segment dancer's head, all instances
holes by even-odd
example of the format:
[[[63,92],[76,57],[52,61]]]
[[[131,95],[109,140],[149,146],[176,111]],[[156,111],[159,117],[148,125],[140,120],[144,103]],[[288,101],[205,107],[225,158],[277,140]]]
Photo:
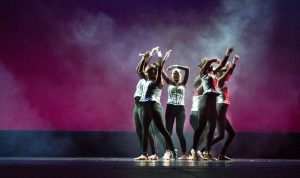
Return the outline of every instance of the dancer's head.
[[[151,80],[155,80],[156,79],[157,69],[157,65],[155,64],[150,64],[149,66],[148,64],[145,70],[146,75],[147,79]]]
[[[209,66],[207,69],[207,71],[203,71],[204,65],[207,63],[208,59],[209,58],[203,58],[205,59],[201,59],[200,64],[197,66],[199,66],[202,73],[206,73],[207,72],[208,73],[212,71],[212,69],[213,71],[212,66]]]
[[[175,82],[179,82],[179,81],[181,78],[181,74],[179,69],[177,68],[176,68],[172,70],[172,77]]]

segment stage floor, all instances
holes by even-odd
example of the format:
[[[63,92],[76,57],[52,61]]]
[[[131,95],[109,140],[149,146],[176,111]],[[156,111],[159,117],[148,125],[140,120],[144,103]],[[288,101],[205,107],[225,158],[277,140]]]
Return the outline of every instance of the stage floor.
[[[166,177],[178,178],[179,177],[210,177],[228,177],[233,178],[237,177],[250,178],[266,177],[270,178],[279,177],[283,178],[294,177],[300,177],[300,160],[264,159],[235,159],[228,161],[194,161],[186,160],[166,161],[162,160],[154,161],[134,161],[133,158],[10,158],[2,158],[0,160],[0,176],[12,178],[15,177],[37,177],[41,178],[68,177],[80,177],[84,178],[89,177],[116,177],[120,178],[125,177],[141,177],[145,178]]]

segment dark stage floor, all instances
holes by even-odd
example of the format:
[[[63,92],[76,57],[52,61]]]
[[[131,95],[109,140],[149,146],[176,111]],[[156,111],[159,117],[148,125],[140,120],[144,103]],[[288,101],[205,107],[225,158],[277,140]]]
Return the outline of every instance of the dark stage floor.
[[[234,159],[230,161],[185,161],[181,160],[173,161],[166,161],[162,160],[156,161],[135,161],[131,158],[2,158],[0,160],[0,177],[31,177],[47,178],[66,177],[119,177],[141,177],[145,178],[149,177],[153,178],[158,177],[170,177],[174,178],[183,177],[207,177],[211,178],[216,177],[228,177],[232,178],[237,177],[250,178],[257,177],[271,178],[278,177],[282,178],[293,177],[300,177],[300,160],[264,159]]]

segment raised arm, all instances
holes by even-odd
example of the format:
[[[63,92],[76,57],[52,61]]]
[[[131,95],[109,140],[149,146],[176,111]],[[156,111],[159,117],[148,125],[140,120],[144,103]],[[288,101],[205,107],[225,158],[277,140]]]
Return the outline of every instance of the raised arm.
[[[224,58],[221,62],[216,69],[213,70],[214,73],[216,73],[225,66],[227,62],[230,55],[234,49],[233,48],[233,47],[229,48],[227,50]]]
[[[184,77],[182,83],[181,81],[181,85],[184,85],[185,86],[188,80],[189,76],[189,71],[190,71],[189,67],[184,66],[180,66],[179,64],[178,68],[184,71]]]
[[[171,79],[166,72],[165,73],[164,67],[162,67],[162,76],[164,80],[165,80],[167,84],[171,84],[172,80]],[[164,66],[165,63],[169,57],[172,50],[169,50],[164,57],[162,61],[163,66]]]
[[[165,80],[167,84],[171,84],[171,80],[172,81],[169,77],[167,73],[165,71],[163,66],[162,71],[162,76],[164,80]]]
[[[142,78],[146,80],[147,79],[146,76],[145,72],[145,68],[149,62],[151,58],[150,52],[148,50],[148,53],[147,51],[138,65],[137,68],[138,75],[141,79]]]
[[[238,61],[240,57],[237,55],[235,55],[233,61],[232,66],[230,70],[230,76],[231,76],[233,72],[237,62],[238,62]]]
[[[150,53],[150,51],[146,51],[146,53],[145,54],[141,53],[139,53],[139,56],[143,57],[142,58],[138,65],[137,65],[136,69],[137,73],[140,78],[144,78],[145,80],[146,75],[145,77],[145,72],[144,72],[146,67],[149,63],[152,56],[158,51],[159,47],[156,47],[152,49]]]
[[[136,68],[137,75],[138,75],[140,79],[143,78],[140,73],[142,62],[145,67],[145,61],[143,56],[142,58],[138,64]]]
[[[206,75],[207,71],[212,63],[220,61],[217,59],[210,59],[206,61],[203,66],[200,72],[200,73],[204,75],[205,73]]]
[[[230,73],[232,66],[231,64],[230,67],[227,68],[227,69],[223,74],[218,80],[218,87],[220,87],[221,88],[224,84],[227,78],[230,74]]]
[[[161,51],[157,51],[158,59],[158,66],[157,73],[157,77],[155,82],[157,86],[162,87],[163,83],[162,85],[162,69],[164,65],[163,59],[162,56]]]
[[[218,83],[219,87],[222,87],[224,85],[225,81],[229,80],[229,79],[231,76],[233,72],[237,62],[239,60],[239,56],[237,55],[235,55],[233,61],[233,63],[229,66],[231,67],[228,67],[225,73],[219,78]]]

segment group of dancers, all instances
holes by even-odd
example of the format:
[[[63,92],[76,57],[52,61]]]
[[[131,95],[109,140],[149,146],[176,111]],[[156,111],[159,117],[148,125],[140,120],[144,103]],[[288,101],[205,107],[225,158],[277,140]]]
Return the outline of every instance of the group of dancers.
[[[191,113],[190,116],[190,123],[194,131],[193,144],[187,153],[186,142],[183,132],[185,119],[185,89],[189,76],[189,67],[178,65],[173,65],[167,68],[167,71],[171,71],[171,77],[165,72],[164,65],[170,56],[171,50],[167,51],[164,57],[158,46],[149,51],[138,55],[142,57],[136,69],[137,73],[140,79],[136,87],[134,98],[135,103],[134,110],[134,121],[136,130],[142,150],[142,155],[133,159],[138,160],[158,160],[157,139],[164,146],[166,151],[163,157],[166,160],[173,160],[177,159],[184,160],[195,160],[199,159],[206,160],[218,160],[211,155],[211,147],[224,138],[225,130],[229,134],[218,157],[219,160],[231,160],[226,156],[226,152],[235,135],[234,130],[226,116],[227,109],[230,104],[229,95],[229,90],[226,84],[232,74],[235,67],[239,59],[239,55],[235,55],[232,62],[228,62],[229,57],[234,48],[227,49],[225,56],[222,61],[214,58],[210,59],[206,58],[201,60],[199,65],[200,74],[195,78]],[[168,97],[165,115],[165,127],[163,121],[163,109],[160,102],[161,94],[163,86],[163,78],[168,85]],[[174,147],[171,137],[175,120],[176,122],[176,132],[178,136],[181,148],[182,155],[177,158],[177,152]],[[155,54],[159,59],[151,64],[150,61]],[[148,140],[151,148],[151,155],[148,157]],[[218,134],[214,139],[214,133],[217,125]],[[200,143],[204,142],[206,140],[202,148],[199,148]],[[184,76],[182,77],[181,71],[184,71]],[[218,66],[213,68],[214,63]]]

